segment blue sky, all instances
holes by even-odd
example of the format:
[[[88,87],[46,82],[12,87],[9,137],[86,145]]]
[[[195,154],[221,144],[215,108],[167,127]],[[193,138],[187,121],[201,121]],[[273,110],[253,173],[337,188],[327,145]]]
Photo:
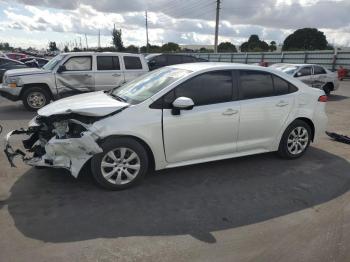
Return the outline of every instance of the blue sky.
[[[147,8],[149,15],[149,36],[151,44],[161,44],[172,40],[181,44],[213,44],[214,21],[215,15],[215,0],[132,0],[128,1],[114,0],[13,0],[0,0],[0,42],[8,42],[13,46],[46,48],[49,41],[56,41],[59,46],[80,44],[80,39],[84,47],[86,33],[89,46],[97,46],[97,34],[100,29],[102,46],[109,46],[111,41],[111,31],[114,25],[122,29],[124,45],[134,44],[140,46],[145,44],[144,12]],[[321,29],[326,35],[329,42],[341,46],[350,46],[350,0],[222,0],[220,31],[219,41],[230,41],[238,45],[247,39],[250,34],[257,34],[264,40],[282,42],[286,36],[296,29],[304,27],[315,27]]]

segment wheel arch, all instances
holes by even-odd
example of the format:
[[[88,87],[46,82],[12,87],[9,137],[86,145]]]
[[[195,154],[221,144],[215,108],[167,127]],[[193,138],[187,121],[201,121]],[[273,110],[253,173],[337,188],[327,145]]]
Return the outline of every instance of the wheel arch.
[[[312,134],[311,135],[311,141],[315,140],[314,139],[315,133],[315,126],[312,120],[308,118],[304,117],[299,117],[297,118],[293,121],[291,123],[295,122],[296,120],[300,120],[304,122],[309,125],[309,126],[311,129]]]
[[[23,96],[23,93],[30,88],[34,87],[38,87],[42,88],[46,90],[50,96],[51,99],[54,99],[53,95],[49,87],[46,83],[30,83],[32,84],[27,84],[23,85],[23,87],[20,93],[20,97],[22,100]]]
[[[141,144],[145,149],[149,158],[150,162],[149,163],[149,168],[153,170],[155,169],[155,158],[154,153],[149,145],[142,139],[136,136],[130,135],[110,135],[112,136],[108,136],[97,141],[98,143],[99,144],[108,139],[128,138],[134,139],[135,140]]]

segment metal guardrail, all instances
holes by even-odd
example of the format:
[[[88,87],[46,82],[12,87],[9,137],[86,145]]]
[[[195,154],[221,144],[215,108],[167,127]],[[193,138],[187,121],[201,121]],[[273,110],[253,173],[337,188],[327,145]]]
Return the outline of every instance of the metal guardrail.
[[[203,58],[213,62],[222,62],[243,63],[250,64],[255,63],[259,63],[263,61],[269,64],[280,63],[286,63],[301,64],[305,63],[312,64],[317,64],[322,65],[327,68],[331,70],[337,70],[341,66],[347,69],[350,69],[350,52],[346,51],[341,51],[335,52],[332,50],[325,51],[302,51],[274,52],[260,52],[238,53],[183,53],[181,54],[194,56],[199,58]]]

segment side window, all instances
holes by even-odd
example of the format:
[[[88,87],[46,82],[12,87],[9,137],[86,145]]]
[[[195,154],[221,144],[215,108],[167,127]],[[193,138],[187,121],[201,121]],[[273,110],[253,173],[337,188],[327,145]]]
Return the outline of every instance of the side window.
[[[168,55],[168,65],[181,64],[182,62],[182,56],[180,55]]]
[[[187,97],[191,98],[194,102],[196,106],[228,102],[233,100],[232,71],[215,71],[213,72],[204,73],[189,80],[181,84],[175,88],[175,97]],[[165,97],[165,104],[170,100]]]
[[[158,56],[157,56],[153,59],[155,62],[157,66],[165,66],[167,63],[167,59],[165,55],[160,55]]]
[[[188,63],[195,62],[195,58],[191,56],[183,56],[183,63]]]
[[[325,74],[326,74],[326,73],[325,69],[319,66],[314,66],[314,75]]]
[[[120,70],[119,57],[115,56],[97,56],[97,70]]]
[[[272,76],[268,73],[260,71],[246,70],[247,71],[241,70],[240,73],[240,97],[243,99],[249,99],[265,97],[274,96],[274,91],[272,79]]]
[[[273,76],[273,80],[275,92],[275,95],[281,95],[288,94],[289,92],[289,83],[281,78],[274,75]]]
[[[309,76],[311,75],[312,69],[311,71],[311,66],[307,66],[302,68],[296,73],[296,77]]]
[[[82,56],[80,57],[72,57],[68,59],[65,63],[66,71],[87,71],[92,70],[92,61],[91,56]]]
[[[129,70],[142,69],[142,64],[139,57],[133,56],[124,56],[123,59],[124,59],[125,69]]]

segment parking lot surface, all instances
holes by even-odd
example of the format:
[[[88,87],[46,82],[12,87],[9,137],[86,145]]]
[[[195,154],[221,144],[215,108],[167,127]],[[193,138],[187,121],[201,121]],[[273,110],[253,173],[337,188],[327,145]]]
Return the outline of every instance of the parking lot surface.
[[[0,151],[0,261],[264,261],[268,262],[275,261],[350,261],[350,145],[334,142],[325,135],[309,149],[304,157],[296,160],[282,160],[272,153],[165,170],[150,174],[140,186],[119,192],[109,192],[96,187],[87,170],[76,180],[64,170],[37,169],[28,167],[16,160],[17,168],[10,168],[4,154]],[[333,94],[327,104],[327,112],[329,117],[328,130],[350,135],[350,81],[341,82],[341,88]],[[21,103],[13,103],[0,98],[0,123],[4,129],[1,138],[10,130],[25,126],[34,114],[25,111]]]

